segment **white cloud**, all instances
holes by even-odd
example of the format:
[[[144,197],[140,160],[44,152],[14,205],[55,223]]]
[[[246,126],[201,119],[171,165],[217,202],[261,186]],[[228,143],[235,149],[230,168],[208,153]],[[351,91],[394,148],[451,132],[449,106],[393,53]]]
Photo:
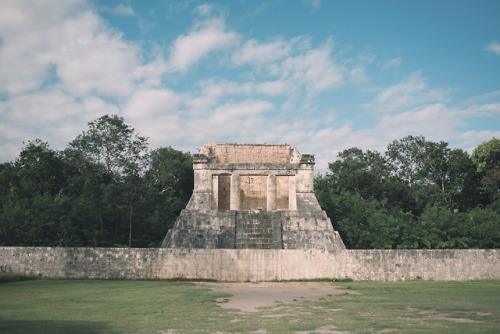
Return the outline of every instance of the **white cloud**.
[[[311,6],[316,9],[318,9],[319,8],[321,4],[321,0],[302,0],[302,2],[306,5]]]
[[[165,74],[168,72],[168,65],[161,55],[158,55],[152,62],[136,67],[134,73],[134,77],[138,83],[142,87],[160,87]]]
[[[273,104],[267,101],[259,100],[245,100],[238,103],[228,103],[221,106],[215,109],[213,121],[214,119],[218,122],[222,121],[223,122],[229,119],[237,119],[241,117],[249,117],[261,114],[269,111],[273,109]]]
[[[135,13],[130,5],[118,4],[120,5],[118,5],[114,7],[109,7],[105,6],[100,8],[103,12],[107,12],[116,15],[125,17],[128,16],[135,16]]]
[[[276,80],[274,81],[268,81],[257,84],[256,89],[256,93],[265,95],[274,96],[282,95],[290,91],[291,89],[290,84],[285,81],[280,80]]]
[[[418,105],[423,103],[427,103],[439,101],[446,101],[447,90],[441,89],[430,89],[426,79],[422,76],[421,71],[417,71],[401,82],[385,89],[380,93],[377,96],[372,107],[379,111],[386,112],[403,111],[405,108]]]
[[[337,87],[342,83],[344,69],[332,61],[331,56],[333,46],[331,41],[329,41],[319,48],[309,50],[303,54],[293,57],[287,58],[283,63],[283,68],[282,77],[292,81],[300,83],[304,85],[307,91],[314,93]]]
[[[212,18],[205,21],[186,35],[179,36],[173,43],[170,55],[169,64],[172,71],[187,71],[189,67],[197,62],[211,52],[218,50],[227,48],[238,42],[239,36],[234,32],[226,32],[224,21],[218,18]]]
[[[335,160],[338,152],[351,147],[383,151],[391,141],[412,134],[423,134],[430,140],[452,140],[471,146],[500,133],[493,130],[463,131],[469,119],[480,116],[489,121],[500,118],[499,90],[471,98],[456,106],[450,106],[447,99],[448,89],[434,89],[419,70],[399,82],[378,90],[364,88],[364,94],[373,94],[371,103],[346,105],[344,99],[338,106],[334,99],[344,93],[355,95],[356,84],[374,82],[366,73],[372,73],[374,67],[382,71],[400,66],[403,59],[395,58],[385,62],[376,62],[374,55],[364,53],[362,57],[350,58],[346,49],[337,51],[331,38],[315,46],[313,37],[302,36],[286,39],[282,36],[248,39],[225,26],[223,7],[203,4],[194,10],[194,22],[189,30],[176,35],[164,51],[163,40],[147,51],[140,43],[126,42],[122,34],[97,15],[95,6],[81,0],[31,2],[22,0],[0,2],[0,124],[1,160],[11,160],[20,149],[22,141],[39,137],[50,142],[52,148],[62,148],[85,128],[86,123],[104,114],[120,114],[141,134],[149,137],[150,147],[169,146],[190,150],[212,141],[258,142],[287,142],[297,147],[300,152],[316,154],[318,171],[326,171],[326,163]],[[369,113],[375,121],[359,130],[354,122],[344,120],[352,111]],[[213,77],[205,77],[205,72],[183,75],[205,58],[216,66]],[[105,9],[118,15],[134,15],[132,7],[122,5]],[[138,12],[138,21],[145,20]],[[492,53],[498,44],[493,42]]]
[[[124,116],[132,121],[145,119],[151,122],[160,114],[168,114],[176,111],[178,108],[182,98],[174,92],[168,89],[143,89],[145,90],[136,91],[127,102],[123,109]]]
[[[383,115],[375,128],[378,131],[391,134],[393,138],[391,141],[405,136],[411,134],[417,135],[421,134],[430,139],[447,138],[453,137],[456,132],[458,127],[466,123],[459,117],[459,112],[455,109],[447,107],[443,104],[438,103],[425,106],[414,111],[409,111],[388,115]]]
[[[479,104],[488,103],[490,103],[496,101],[500,98],[500,89],[493,91],[471,97],[460,103],[461,106],[471,106]]]
[[[473,150],[481,143],[489,140],[493,138],[500,138],[500,131],[486,130],[478,131],[474,130],[470,130],[464,132],[458,133],[455,138],[459,145],[458,147],[462,148],[470,154],[472,154]]]
[[[232,59],[233,63],[237,65],[252,64],[256,65],[267,64],[281,59],[289,55],[292,50],[293,43],[289,43],[282,40],[278,40],[268,43],[260,43],[256,40],[252,39],[243,44],[242,47],[233,54]]]
[[[180,115],[161,116],[155,121],[156,129],[148,128],[148,133],[155,133],[155,140],[151,143],[163,146],[174,144],[177,147],[183,145],[188,149],[192,151],[194,147],[201,147],[204,143],[225,140],[223,139],[238,142],[256,142],[263,134],[268,133],[269,128],[269,124],[265,115],[273,109],[273,105],[266,101],[251,99],[253,100],[245,100],[235,103],[226,103],[211,109],[206,110],[195,117],[185,119]],[[160,128],[158,124],[164,124]],[[161,142],[158,142],[158,138],[161,138]]]
[[[254,91],[254,84],[250,82],[239,82],[233,81],[223,80],[207,79],[209,80],[204,80],[198,83],[201,89],[202,94],[218,98],[231,95],[243,95],[247,96],[252,94]]]
[[[352,82],[356,83],[360,83],[368,81],[368,78],[365,72],[365,66],[361,65],[355,65],[350,71],[349,75]]]
[[[488,52],[489,51],[492,52],[497,55],[500,55],[500,43],[494,42],[487,47]]]
[[[403,61],[401,57],[397,57],[399,58],[394,58],[390,60],[382,62],[381,67],[384,71],[385,70],[401,66],[401,65]]]
[[[0,36],[3,42],[0,49],[0,90],[12,95],[32,92],[47,84],[53,84],[59,81],[62,88],[73,94],[83,96],[93,93],[104,95],[124,96],[130,93],[134,84],[133,74],[130,70],[138,65],[138,47],[123,41],[121,34],[112,30],[82,1],[67,2],[43,1],[21,8],[12,7],[7,10],[15,14],[14,18],[4,23],[0,30]]]
[[[0,157],[4,160],[11,160],[21,148],[21,142],[38,138],[49,142],[52,148],[62,149],[82,131],[86,123],[104,114],[115,114],[119,112],[116,106],[96,97],[89,97],[79,100],[67,94],[55,89],[49,89],[32,94],[13,97],[5,101],[0,102],[0,115],[2,119],[2,123],[7,125],[8,131],[0,131],[0,141],[3,146],[17,148],[14,152],[2,150]]]
[[[57,66],[57,72],[63,83],[65,88],[74,94],[82,96],[94,92],[98,94],[116,96],[124,96],[130,94],[134,86],[134,72],[129,70],[135,68],[139,65],[138,53],[139,49],[135,46],[124,42],[120,35],[101,27],[101,23],[90,12],[86,15],[68,22],[63,26],[63,30],[69,35],[61,36],[65,44],[61,46],[60,53],[54,56]]]
[[[9,160],[13,158],[12,150],[2,149],[6,147],[20,149],[22,141],[38,138],[49,141],[52,147],[61,149],[83,129],[86,123],[104,114],[116,114],[120,111],[116,103],[128,99],[129,94],[136,89],[139,82],[142,87],[158,86],[166,69],[165,61],[160,57],[148,64],[142,63],[140,55],[142,51],[137,45],[123,41],[121,33],[114,30],[96,14],[92,7],[84,0],[62,1],[1,1],[0,9],[0,95],[3,99],[0,103],[0,116],[3,124],[9,124],[8,131],[0,131],[1,160]]]

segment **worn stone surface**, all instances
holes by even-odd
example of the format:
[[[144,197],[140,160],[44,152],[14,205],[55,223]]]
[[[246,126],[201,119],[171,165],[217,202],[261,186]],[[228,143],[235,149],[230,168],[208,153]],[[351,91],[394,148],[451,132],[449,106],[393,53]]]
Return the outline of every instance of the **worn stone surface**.
[[[182,277],[196,279],[214,279],[224,281],[258,281],[324,278],[342,278],[349,277],[355,280],[391,281],[422,279],[427,280],[451,280],[500,279],[500,250],[340,250],[329,252],[313,249],[304,250],[278,249],[215,249],[177,248],[135,249],[113,248],[47,248],[25,247],[0,247],[0,272],[18,272],[47,277],[113,279],[162,279]]]
[[[314,155],[302,155],[292,146],[285,144],[205,144],[193,161],[195,185],[193,194],[186,208],[177,219],[173,229],[169,231],[162,245],[167,248],[225,248],[248,249],[318,249],[325,250],[344,249],[345,247],[338,233],[334,231],[330,220],[321,209],[313,191]]]
[[[232,163],[241,164],[261,164],[265,163],[274,164],[279,164],[300,163],[300,155],[294,147],[286,144],[237,144],[217,143],[205,144],[199,152],[207,157],[211,163],[223,163],[228,164]]]

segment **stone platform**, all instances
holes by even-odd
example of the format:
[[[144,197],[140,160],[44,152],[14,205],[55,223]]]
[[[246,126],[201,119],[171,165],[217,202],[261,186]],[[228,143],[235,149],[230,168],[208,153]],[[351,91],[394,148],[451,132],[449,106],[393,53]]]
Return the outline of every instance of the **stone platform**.
[[[314,155],[301,155],[293,146],[286,144],[226,144],[216,143],[204,145],[199,154],[194,155],[193,164],[195,185],[191,199],[176,221],[174,228],[170,229],[161,247],[170,248],[241,249],[316,249],[328,251],[346,249],[339,235],[333,228],[330,220],[320,206],[313,191]]]
[[[258,210],[242,211],[229,210],[225,211],[219,211],[183,210],[176,222],[175,227],[169,231],[161,247],[172,248],[258,249],[318,249],[323,250],[346,249],[337,231],[334,231],[330,220],[324,211],[319,211],[314,213],[294,211],[262,211]]]

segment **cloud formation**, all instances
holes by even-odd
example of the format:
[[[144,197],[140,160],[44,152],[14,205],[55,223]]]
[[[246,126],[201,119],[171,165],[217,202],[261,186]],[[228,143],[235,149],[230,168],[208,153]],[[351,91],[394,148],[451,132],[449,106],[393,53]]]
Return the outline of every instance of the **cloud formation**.
[[[136,14],[135,13],[130,5],[118,4],[120,5],[118,5],[114,7],[106,7],[108,6],[101,7],[101,11],[110,13],[116,15],[125,17],[129,16],[133,16]]]
[[[126,40],[122,33],[103,19],[98,11],[132,17],[139,15],[129,6],[122,5],[96,9],[84,0],[31,2],[7,0],[0,4],[0,159],[6,161],[14,159],[20,149],[22,141],[38,138],[48,141],[52,147],[61,149],[86,127],[86,123],[104,114],[120,114],[141,134],[149,137],[151,148],[169,146],[194,152],[205,143],[213,141],[287,143],[294,145],[303,153],[316,153],[318,170],[322,172],[341,150],[353,147],[383,151],[392,140],[411,134],[423,134],[431,140],[453,140],[467,149],[494,136],[500,137],[500,130],[463,130],[469,119],[479,116],[500,121],[499,90],[451,103],[451,87],[432,87],[423,70],[416,70],[382,84],[373,83],[374,72],[390,73],[404,63],[403,57],[380,58],[376,53],[337,48],[332,36],[320,39],[304,35],[286,36],[247,36],[232,25],[227,24],[223,10],[213,5],[200,5],[193,10],[188,29],[177,34],[154,51],[146,50],[143,43]],[[357,101],[341,105],[343,95],[357,96]],[[498,44],[492,43],[489,50],[497,53]],[[356,120],[371,124],[360,127]],[[356,116],[346,120],[345,114]]]
[[[489,51],[492,52],[497,55],[500,55],[500,43],[494,42],[487,47],[488,52]]]
[[[211,17],[206,17],[213,12],[213,8],[207,5],[203,5],[196,8],[195,12],[199,13],[203,18],[196,22],[194,26],[188,34],[184,34],[176,38],[173,42],[170,54],[169,64],[171,71],[186,71],[191,66],[212,52],[223,49],[226,49],[238,43],[239,37],[237,33],[230,31],[226,31],[224,20],[220,17],[215,16]]]

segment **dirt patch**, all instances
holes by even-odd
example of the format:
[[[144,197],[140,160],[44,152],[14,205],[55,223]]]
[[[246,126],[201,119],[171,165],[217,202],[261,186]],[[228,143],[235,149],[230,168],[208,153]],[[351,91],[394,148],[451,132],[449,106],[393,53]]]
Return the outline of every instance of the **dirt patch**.
[[[348,332],[340,331],[335,331],[336,327],[332,325],[328,325],[330,326],[323,326],[311,331],[297,331],[293,333],[296,334],[340,334],[344,334]]]
[[[342,290],[335,287],[330,283],[314,282],[300,282],[278,283],[272,282],[250,283],[222,283],[202,282],[198,284],[219,292],[225,292],[233,295],[230,297],[222,298],[218,300],[220,306],[225,308],[238,309],[245,312],[257,312],[259,307],[272,306],[276,306],[279,304],[289,304],[309,300],[316,300],[331,295],[343,294],[356,292],[348,290]]]
[[[409,317],[403,319],[410,320],[444,320],[451,321],[459,323],[469,323],[482,322],[480,321],[462,317],[456,317],[459,316],[475,315],[480,317],[489,315],[489,313],[473,312],[463,312],[445,313],[441,313],[435,310],[423,310],[412,308],[407,308],[407,310],[417,314],[422,317],[417,318],[413,318]]]

